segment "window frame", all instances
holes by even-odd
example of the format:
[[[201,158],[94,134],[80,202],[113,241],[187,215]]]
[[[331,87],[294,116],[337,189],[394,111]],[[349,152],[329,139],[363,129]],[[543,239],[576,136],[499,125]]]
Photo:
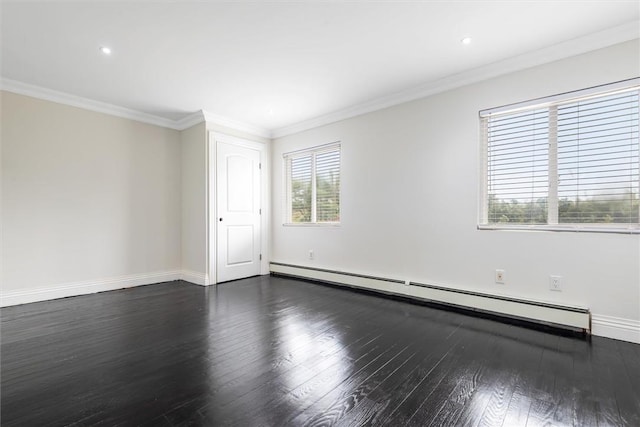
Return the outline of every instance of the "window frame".
[[[612,83],[527,101],[479,111],[480,155],[480,183],[477,226],[478,230],[510,230],[574,232],[616,233],[625,234],[640,234],[640,222],[636,223],[558,223],[558,206],[560,200],[558,196],[558,157],[557,128],[549,124],[549,147],[547,176],[549,183],[549,188],[547,204],[547,224],[523,224],[489,223],[489,206],[488,145],[487,128],[489,117],[494,114],[506,114],[541,108],[549,108],[549,117],[555,114],[558,105],[591,97],[611,95],[617,92],[630,91],[640,91],[640,77]],[[640,186],[640,173],[638,178]],[[640,112],[638,118],[640,124]]]
[[[283,179],[285,192],[284,203],[284,217],[283,226],[304,227],[339,227],[342,221],[317,221],[317,192],[316,159],[317,155],[333,151],[338,150],[340,160],[338,173],[340,185],[338,192],[338,198],[339,202],[338,209],[340,216],[342,209],[341,205],[342,201],[342,150],[341,141],[335,141],[333,142],[294,151],[283,153]],[[292,187],[291,176],[290,172],[291,160],[311,155],[311,220],[307,222],[292,222],[292,199],[291,195]]]

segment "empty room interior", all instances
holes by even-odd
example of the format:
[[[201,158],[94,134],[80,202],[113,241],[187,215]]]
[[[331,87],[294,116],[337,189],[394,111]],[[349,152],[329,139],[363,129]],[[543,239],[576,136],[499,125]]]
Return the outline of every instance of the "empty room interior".
[[[640,426],[640,4],[636,1],[477,1],[106,2],[8,1],[0,2],[1,226],[0,422],[2,426],[517,426]]]

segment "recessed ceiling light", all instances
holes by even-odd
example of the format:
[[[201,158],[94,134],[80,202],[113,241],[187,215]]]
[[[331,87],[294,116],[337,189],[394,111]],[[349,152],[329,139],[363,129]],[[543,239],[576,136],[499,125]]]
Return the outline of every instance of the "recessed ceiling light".
[[[465,37],[460,41],[465,45],[469,45],[471,43],[472,39],[469,37]]]
[[[106,55],[110,55],[112,53],[111,48],[110,48],[106,46],[100,46],[99,48],[100,52]]]

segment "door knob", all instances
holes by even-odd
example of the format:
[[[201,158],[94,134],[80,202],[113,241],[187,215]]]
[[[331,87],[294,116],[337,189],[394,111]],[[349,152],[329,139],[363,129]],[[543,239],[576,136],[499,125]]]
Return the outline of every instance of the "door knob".
[[[223,220],[223,218],[219,218],[219,221],[222,222]]]

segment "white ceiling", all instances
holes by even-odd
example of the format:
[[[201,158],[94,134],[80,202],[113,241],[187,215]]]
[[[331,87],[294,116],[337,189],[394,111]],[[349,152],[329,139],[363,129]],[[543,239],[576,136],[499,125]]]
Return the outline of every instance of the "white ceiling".
[[[407,91],[465,72],[567,42],[613,28],[627,28],[624,32],[611,33],[624,40],[639,36],[640,5],[639,1],[387,1],[193,2],[139,1],[115,2],[1,2],[1,77],[175,120],[179,120],[201,109],[271,131]],[[102,44],[112,48],[113,54],[106,57],[97,50]],[[467,35],[474,39],[467,47],[459,41]]]

